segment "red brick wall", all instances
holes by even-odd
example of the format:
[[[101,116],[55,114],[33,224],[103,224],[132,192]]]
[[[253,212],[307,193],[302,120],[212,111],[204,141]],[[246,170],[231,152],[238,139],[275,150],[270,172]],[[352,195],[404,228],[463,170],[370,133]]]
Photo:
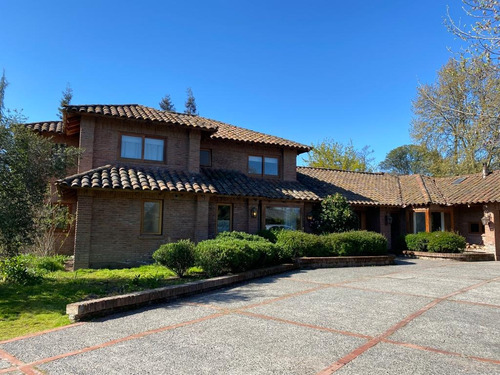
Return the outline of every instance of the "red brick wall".
[[[456,207],[454,212],[455,216],[455,227],[459,234],[466,238],[467,243],[472,244],[483,244],[483,239],[484,235],[470,233],[470,223],[479,223],[482,227],[481,219],[484,215],[482,205],[474,205],[470,207],[466,206],[460,206]]]
[[[217,140],[206,139],[202,138],[200,147],[203,149],[208,149],[212,150],[212,168],[218,169],[236,170],[248,174],[248,156],[266,156],[279,158],[279,174],[281,179],[296,181],[296,151],[278,147],[258,145]]]

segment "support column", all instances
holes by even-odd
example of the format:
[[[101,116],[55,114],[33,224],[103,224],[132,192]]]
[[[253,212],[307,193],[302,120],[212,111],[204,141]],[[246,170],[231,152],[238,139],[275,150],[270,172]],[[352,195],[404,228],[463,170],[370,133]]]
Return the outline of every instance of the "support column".
[[[493,211],[492,209],[493,217],[493,221],[492,225],[494,226],[493,231],[494,229],[494,247],[495,259],[496,261],[500,261],[500,207],[497,206]]]
[[[188,171],[194,173],[199,173],[200,169],[200,145],[201,135],[200,131],[196,130],[191,130],[189,131],[188,162]]]
[[[93,164],[94,142],[95,118],[82,117],[81,121],[80,130],[80,135],[79,146],[82,150],[81,154],[78,161],[78,173],[85,172],[94,168]]]
[[[93,197],[79,194],[78,197],[76,215],[75,237],[74,256],[74,270],[82,268],[90,268],[91,236],[92,214]]]

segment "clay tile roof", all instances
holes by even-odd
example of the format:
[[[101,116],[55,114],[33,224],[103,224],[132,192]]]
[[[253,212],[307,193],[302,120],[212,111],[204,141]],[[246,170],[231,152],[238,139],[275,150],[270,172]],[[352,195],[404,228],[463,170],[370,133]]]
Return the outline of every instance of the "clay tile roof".
[[[82,188],[154,191],[186,192],[248,197],[248,196],[275,199],[292,199],[313,201],[321,199],[314,193],[298,181],[284,181],[268,179],[251,178],[240,172],[236,171],[212,169],[205,169],[198,173],[191,173],[163,168],[150,168],[107,165],[93,170],[67,177],[57,182],[59,186],[69,188]]]
[[[398,177],[392,175],[381,173],[376,173],[354,172],[322,168],[301,167],[297,167],[297,179],[303,184],[307,186],[316,194],[322,198],[332,194],[339,193],[343,195],[351,204],[372,205],[390,205],[399,206],[403,204],[400,192]]]
[[[489,173],[484,179],[481,173],[451,177],[435,178],[435,184],[445,197],[448,204],[469,204],[495,202],[500,202],[500,169]]]
[[[164,111],[136,104],[122,105],[104,105],[72,105],[66,106],[66,113],[78,113],[137,120],[148,121],[192,127],[208,130],[215,133],[211,135],[211,139],[230,140],[240,142],[282,146],[296,149],[302,152],[310,151],[310,147],[293,141],[239,127],[199,116],[173,112]]]
[[[45,133],[62,134],[64,131],[63,123],[60,121],[45,121],[47,122],[42,122],[28,123],[24,124],[25,127],[31,130],[41,133]]]

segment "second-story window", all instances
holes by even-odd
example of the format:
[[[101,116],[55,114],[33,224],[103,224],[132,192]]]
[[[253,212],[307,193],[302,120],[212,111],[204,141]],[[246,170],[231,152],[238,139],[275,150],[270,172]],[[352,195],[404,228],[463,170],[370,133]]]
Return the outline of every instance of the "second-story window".
[[[212,155],[211,150],[207,149],[201,149],[200,152],[200,166],[204,166],[209,167],[212,165]]]
[[[159,139],[136,136],[122,135],[121,142],[121,158],[138,159],[152,161],[164,161],[164,139]]]
[[[254,174],[268,176],[278,176],[278,158],[272,157],[252,156],[248,156],[248,174]]]

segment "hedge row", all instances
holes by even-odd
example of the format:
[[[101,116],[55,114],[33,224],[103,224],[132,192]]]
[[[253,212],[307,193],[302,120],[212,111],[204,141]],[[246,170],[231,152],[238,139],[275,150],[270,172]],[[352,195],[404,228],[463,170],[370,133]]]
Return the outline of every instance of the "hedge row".
[[[381,235],[373,232],[357,231],[324,235],[317,235],[296,231],[262,231],[257,235],[253,235],[242,232],[225,232],[220,234],[214,239],[203,241],[196,245],[188,240],[163,245],[153,254],[153,258],[159,263],[171,269],[182,277],[187,269],[197,264],[210,276],[216,276],[231,272],[235,273],[261,267],[270,266],[291,261],[294,257],[307,256],[342,256],[365,255],[380,255],[387,254],[387,240]]]
[[[466,246],[466,242],[465,238],[457,234],[450,232],[436,231],[438,232],[422,232],[415,234],[410,234],[406,235],[405,239],[408,250],[415,251],[445,253],[459,253],[464,251]]]

